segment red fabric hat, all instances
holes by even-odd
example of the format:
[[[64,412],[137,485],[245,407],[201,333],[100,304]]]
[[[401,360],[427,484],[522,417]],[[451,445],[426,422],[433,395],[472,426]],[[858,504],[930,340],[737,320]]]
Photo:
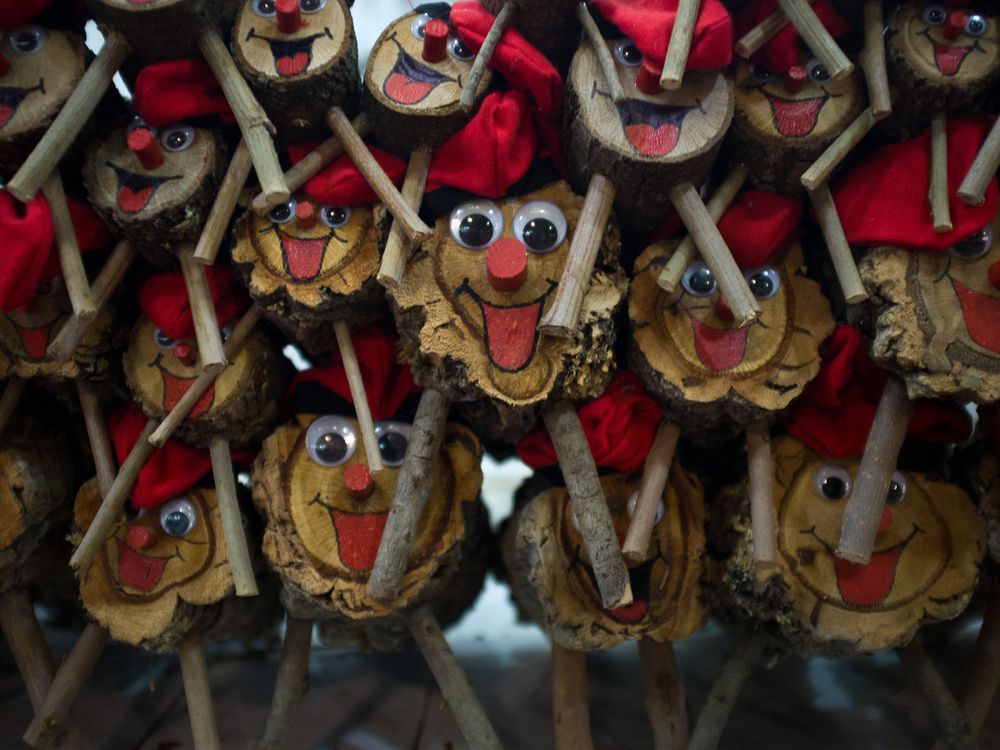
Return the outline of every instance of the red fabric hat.
[[[826,346],[823,364],[819,374],[804,390],[788,420],[788,432],[820,455],[836,459],[852,458],[862,455],[886,378],[885,372],[869,358],[863,337],[856,329],[846,325],[838,325]],[[971,432],[971,421],[963,408],[954,403],[917,398],[908,428],[908,437],[928,443],[957,443],[968,439]]]
[[[161,62],[145,67],[139,72],[133,92],[133,100],[136,111],[143,121],[153,127],[161,127],[191,118],[214,115],[219,116],[223,122],[231,123],[235,121],[222,89],[210,67],[203,60],[186,58]]]
[[[940,234],[934,230],[928,196],[930,184],[930,130],[910,140],[881,147],[865,155],[840,180],[834,193],[835,203],[848,240],[852,244],[867,246],[889,245],[911,250],[940,252],[972,233],[982,229],[993,221],[998,209],[998,188],[996,176],[991,180],[983,207],[973,207],[958,199],[956,193],[991,126],[991,118],[979,115],[948,117],[948,194],[953,230]]]
[[[397,339],[395,332],[386,327],[374,326],[352,335],[352,340],[363,380],[370,411],[374,420],[389,419],[397,412],[408,398],[420,391],[414,381],[409,367],[396,361]],[[330,355],[323,364],[298,373],[293,380],[289,390],[290,397],[305,383],[317,382],[349,404],[353,402],[341,355],[337,352]]]
[[[794,66],[801,65],[804,57],[810,54],[808,48],[804,43],[793,25],[789,23],[765,45],[753,55],[751,59],[773,73],[784,73]],[[777,0],[755,0],[744,6],[738,13],[735,23],[735,36],[740,38],[758,24],[767,18],[779,7]],[[832,37],[839,38],[849,31],[850,27],[843,17],[838,13],[831,0],[820,0],[811,7]]]
[[[594,459],[597,466],[625,473],[633,472],[641,468],[650,449],[662,415],[659,405],[642,387],[637,378],[630,372],[619,370],[601,396],[579,406],[577,412]],[[524,463],[536,470],[558,464],[555,448],[545,427],[538,427],[522,439],[517,446],[517,454]]]
[[[736,198],[726,211],[717,225],[739,267],[745,270],[760,268],[772,262],[779,252],[784,249],[800,225],[804,207],[799,199],[772,192],[750,189],[744,189]]]
[[[380,202],[378,197],[350,158],[345,154],[338,158],[309,179],[303,187],[303,192],[311,199],[320,204],[345,206]],[[406,169],[406,162],[380,149],[369,145],[368,149],[386,174],[396,186],[401,185]],[[314,149],[316,144],[289,145],[288,150],[293,163],[297,163]]]
[[[172,339],[188,339],[194,337],[194,326],[186,288],[181,271],[155,274],[144,281],[138,293],[138,301],[143,313],[161,330]],[[251,303],[244,288],[238,284],[231,268],[223,265],[212,265],[205,268],[218,322],[221,328]]]
[[[645,57],[661,69],[665,58],[678,7],[678,0],[590,0],[589,6],[606,20],[616,25],[627,37],[631,38]],[[720,0],[703,0],[694,32],[687,62],[687,70],[719,69],[728,65],[732,61],[733,39],[732,20]]]
[[[51,5],[51,0],[0,0],[0,28],[9,30],[34,18],[46,10]]]

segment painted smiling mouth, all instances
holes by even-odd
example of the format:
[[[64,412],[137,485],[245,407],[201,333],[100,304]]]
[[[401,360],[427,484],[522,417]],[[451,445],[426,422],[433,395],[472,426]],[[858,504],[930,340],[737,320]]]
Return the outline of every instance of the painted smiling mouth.
[[[358,572],[369,571],[373,567],[389,512],[355,514],[342,511],[326,506],[336,533],[340,560],[349,568]]]
[[[951,278],[952,286],[959,300],[962,310],[963,318],[970,337],[977,345],[1000,354],[1000,299],[973,290]]]
[[[936,41],[931,37],[930,29],[925,29],[917,33],[918,36],[924,36],[932,47],[936,66],[943,75],[951,77],[956,75],[970,52],[977,49],[982,51],[978,41],[971,45],[963,46],[954,46]]]
[[[303,238],[295,237],[286,233],[276,226],[275,228],[283,253],[283,263],[285,271],[296,281],[303,282],[312,281],[320,272],[327,248],[334,233],[329,234],[324,237],[310,238]]]
[[[725,329],[715,328],[700,321],[688,311],[689,318],[692,326],[696,353],[703,364],[715,371],[722,372],[733,369],[744,360],[749,327]]]
[[[143,593],[147,593],[157,586],[161,579],[166,565],[171,557],[155,557],[143,554],[133,549],[120,540],[116,540],[118,548],[118,578],[127,586]]]
[[[45,96],[44,79],[39,79],[39,83],[35,86],[31,87],[0,87],[0,129],[4,128],[9,122],[15,113],[20,104],[27,95],[35,91],[39,91]]]
[[[135,173],[120,167],[108,161],[104,163],[115,172],[117,179],[117,200],[119,208],[128,213],[133,214],[141,212],[148,204],[156,191],[162,184],[170,180],[179,179],[180,175],[157,177]]]
[[[457,300],[463,293],[469,295],[479,307],[483,318],[488,357],[492,365],[505,372],[517,372],[528,366],[535,353],[539,336],[537,326],[542,313],[544,302],[556,287],[558,283],[549,279],[549,288],[533,301],[506,306],[499,306],[487,303],[470,285],[466,277],[454,293]]]
[[[773,121],[778,132],[787,137],[794,138],[804,137],[813,131],[818,121],[819,114],[829,97],[828,95],[805,99],[789,99],[763,92],[771,107]]]
[[[161,373],[164,391],[164,410],[169,413],[189,389],[198,376],[183,378],[173,375],[157,363],[157,366]],[[189,414],[189,418],[196,418],[207,412],[213,405],[215,390],[215,382],[213,381],[206,391],[196,403]]]
[[[383,83],[383,93],[391,100],[400,104],[409,105],[415,104],[425,99],[436,86],[449,81],[455,82],[461,88],[461,80],[439,72],[421,63],[406,52],[396,38],[393,36],[389,38],[396,44],[398,51],[396,62]]]
[[[27,328],[14,325],[28,359],[37,361],[45,358],[53,328],[59,317],[41,326]]]
[[[688,112],[699,107],[698,105],[682,106],[660,104],[632,98],[616,108],[626,137],[638,153],[648,156],[664,156],[672,152],[678,143],[683,121]]]
[[[267,42],[270,48],[274,62],[275,70],[280,77],[290,77],[303,72],[308,68],[311,62],[312,48],[315,40],[324,37],[333,38],[329,28],[324,28],[323,32],[316,33],[305,37],[287,40],[271,38],[256,34],[253,28],[247,33],[246,40],[256,38]]]

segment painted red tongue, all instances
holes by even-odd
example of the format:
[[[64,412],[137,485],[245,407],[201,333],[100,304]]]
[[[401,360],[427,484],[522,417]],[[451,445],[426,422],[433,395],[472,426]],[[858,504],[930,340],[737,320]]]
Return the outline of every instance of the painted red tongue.
[[[1000,353],[1000,299],[977,292],[953,281],[952,284],[960,302],[966,327],[971,338],[979,345],[992,351]]]
[[[819,114],[825,101],[823,97],[800,100],[787,100],[775,98],[770,98],[773,107],[775,124],[779,132],[786,137],[801,137],[806,135],[814,129]]]
[[[939,71],[948,76],[952,76],[957,73],[964,59],[972,47],[956,47],[934,44],[935,61]]]
[[[392,100],[402,104],[413,104],[423,100],[435,85],[427,82],[413,80],[398,72],[393,72],[388,77],[384,85],[384,91]]]
[[[15,110],[15,108],[5,105],[0,105],[0,130],[7,125]]]
[[[301,73],[309,65],[309,55],[305,52],[296,52],[290,55],[283,55],[277,58],[275,62],[277,71],[281,77],[286,77]]]
[[[329,238],[307,239],[296,238],[286,235],[281,238],[289,272],[297,280],[304,281],[312,279],[319,273],[322,261],[324,249]]]
[[[904,545],[900,544],[886,551],[873,553],[871,560],[867,565],[858,564],[834,557],[838,588],[843,599],[848,603],[863,606],[869,606],[879,603],[887,596],[893,584],[896,566]]]
[[[351,569],[357,571],[368,571],[373,566],[389,512],[362,514],[354,514],[333,510],[331,512],[337,535],[340,559]]]
[[[118,540],[118,574],[120,579],[126,586],[145,593],[151,591],[160,581],[168,558],[161,558],[146,556],[135,551],[122,542]]]
[[[125,186],[119,186],[117,198],[119,207],[127,213],[137,213],[145,208],[155,190],[153,186],[143,188],[137,191]]]
[[[718,329],[705,325],[692,316],[691,321],[694,332],[695,345],[696,351],[702,363],[716,371],[725,371],[733,368],[740,364],[744,357],[749,328]]]
[[[518,307],[500,308],[481,302],[487,330],[487,337],[491,361],[500,368],[510,371],[518,370],[524,367],[533,355],[537,334],[537,322],[541,302]]]
[[[195,378],[178,378],[165,371],[161,371],[164,385],[164,407],[167,412],[171,411],[180,399],[184,395],[194,382]],[[204,413],[211,407],[214,397],[215,382],[213,382],[202,396],[196,403],[189,414],[189,418],[196,418]]]
[[[49,341],[49,326],[32,328],[22,328],[18,327],[17,331],[22,343],[23,348],[30,359],[37,360],[44,359]]]
[[[665,123],[655,127],[645,123],[626,125],[625,130],[626,137],[639,153],[650,156],[663,156],[670,153],[676,146],[679,135],[679,127],[671,123]]]
[[[629,605],[612,609],[608,611],[612,618],[620,622],[628,624],[634,624],[644,617],[648,609],[648,602],[639,600]]]

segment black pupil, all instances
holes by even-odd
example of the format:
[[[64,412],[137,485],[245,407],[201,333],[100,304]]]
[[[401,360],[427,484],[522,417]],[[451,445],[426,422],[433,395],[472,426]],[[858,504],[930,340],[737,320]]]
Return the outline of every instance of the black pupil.
[[[326,216],[327,220],[330,224],[338,226],[344,223],[346,219],[346,211],[341,207],[333,207],[326,209]]]
[[[813,68],[812,73],[812,77],[816,80],[820,81],[824,81],[830,78],[830,75],[827,69],[822,64],[818,64]]]
[[[968,31],[972,33],[979,33],[983,31],[985,27],[985,23],[983,19],[975,17],[970,19],[967,25]]]
[[[139,510],[135,508],[130,504],[127,504],[124,511],[126,520],[131,521],[135,520],[139,515]]]
[[[536,250],[546,250],[551,248],[556,242],[558,238],[558,231],[554,223],[547,219],[541,218],[536,218],[530,220],[525,226],[523,232],[523,240],[525,245],[531,249]]]
[[[261,13],[266,14],[275,13],[275,0],[258,0],[258,9]]]
[[[468,215],[462,219],[459,228],[459,235],[463,242],[469,245],[478,247],[486,245],[492,239],[493,233],[493,224],[487,216],[478,213]]]
[[[270,213],[270,217],[273,221],[280,222],[286,221],[291,217],[292,211],[291,206],[287,204],[273,208]]]
[[[692,290],[697,293],[708,294],[714,289],[715,284],[714,279],[710,270],[706,268],[702,268],[693,272],[689,278],[689,283]]]
[[[891,481],[887,495],[887,503],[894,504],[901,501],[903,494],[903,489],[900,484],[893,480]]]
[[[320,0],[300,0],[300,6],[303,10],[310,11],[318,9],[320,5]]]
[[[987,241],[987,236],[983,233],[979,233],[965,238],[954,245],[954,250],[956,254],[962,257],[973,257],[983,252]]]
[[[929,11],[929,18],[932,23],[940,23],[944,21],[945,15],[944,11],[941,9],[933,9]]]
[[[386,461],[392,463],[398,463],[402,461],[404,457],[407,444],[406,438],[398,432],[390,431],[382,435],[379,440],[379,448],[382,458]]]
[[[749,281],[749,286],[753,294],[758,297],[766,297],[772,294],[774,290],[774,283],[769,274],[763,273],[759,273],[753,275]]]
[[[846,493],[846,486],[844,480],[839,477],[833,476],[829,476],[823,480],[822,487],[823,494],[828,498],[834,500],[842,499]]]
[[[468,48],[464,44],[461,40],[456,40],[453,47],[453,51],[456,56],[462,58],[469,57],[471,54]]]
[[[180,535],[186,532],[190,525],[189,520],[185,514],[178,509],[169,513],[164,520],[164,526],[166,531],[172,535]]]
[[[626,63],[633,64],[638,64],[642,62],[642,54],[634,44],[626,45],[621,48],[621,54],[622,58]]]
[[[172,338],[171,338],[161,331],[158,331],[156,335],[157,342],[160,346],[167,347],[171,346],[174,342]]]
[[[15,37],[14,42],[14,46],[18,51],[25,52],[33,51],[36,47],[38,42],[36,35],[32,32],[22,32]]]
[[[167,145],[172,148],[182,148],[187,142],[187,134],[183,131],[178,130],[172,132],[167,135]]]
[[[754,76],[760,79],[769,79],[771,75],[770,71],[764,68],[756,66],[752,66],[751,71]]]
[[[330,432],[322,435],[316,445],[315,452],[320,459],[328,463],[334,463],[343,459],[346,454],[347,449],[347,445],[343,436],[338,433]]]

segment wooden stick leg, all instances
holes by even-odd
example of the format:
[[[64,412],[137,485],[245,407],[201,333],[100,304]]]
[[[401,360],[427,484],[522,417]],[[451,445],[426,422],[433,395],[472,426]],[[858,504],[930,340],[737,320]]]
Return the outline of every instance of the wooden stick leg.
[[[195,261],[208,265],[214,264],[222,241],[237,203],[240,192],[248,177],[253,164],[246,142],[241,140],[231,158],[225,175],[200,236],[193,255]]]
[[[183,683],[195,750],[220,750],[221,746],[217,729],[213,702],[200,634],[196,632],[192,632],[184,638],[179,647],[179,653]]]
[[[378,551],[366,589],[370,595],[381,600],[392,600],[398,596],[416,529],[429,495],[434,460],[438,453],[445,430],[445,424],[450,403],[445,395],[435,389],[427,389],[422,393],[411,429],[411,436],[397,480],[395,492]]]
[[[616,191],[614,184],[604,176],[595,174],[591,178],[560,281],[552,304],[539,323],[539,330],[544,334],[569,338],[575,334],[584,297],[589,287],[594,266],[611,212]]]
[[[216,373],[223,371],[227,363],[223,350],[223,344],[204,264],[197,263],[194,259],[192,249],[188,247],[179,251],[178,255],[189,301],[202,368],[203,372]]]
[[[649,453],[646,458],[635,507],[624,543],[621,551],[627,559],[637,561],[646,559],[652,529],[655,522],[657,509],[661,501],[680,434],[680,426],[663,419],[659,426]]]
[[[694,727],[688,750],[713,750],[717,747],[731,712],[745,684],[749,679],[760,656],[767,642],[767,637],[761,633],[752,633],[741,636],[723,662],[719,674],[714,682]]]
[[[2,434],[10,420],[22,395],[26,385],[26,380],[17,376],[11,376],[4,387],[0,400],[0,434]]]
[[[111,489],[116,473],[116,464],[98,395],[92,383],[77,377],[75,383],[96,470],[100,490],[103,495]]]
[[[466,741],[471,748],[493,749],[500,750],[502,746],[473,689],[472,684],[448,645],[437,621],[429,607],[423,605],[402,615],[411,634],[433,674],[439,687],[453,714]]]
[[[960,704],[968,716],[973,735],[978,736],[1000,687],[1000,593],[994,583],[988,602],[987,607],[972,658],[967,669],[965,682],[960,693]]]
[[[913,409],[902,380],[890,374],[886,380],[867,441],[855,483],[844,512],[840,539],[836,552],[839,557],[854,563],[865,564],[869,562],[883,512],[890,483]]]
[[[396,289],[401,283],[410,251],[401,226],[393,221],[382,256],[377,278],[378,282],[387,289]],[[433,151],[430,148],[419,147],[411,153],[401,191],[403,199],[414,209],[418,209],[423,196]]]
[[[466,83],[461,92],[459,103],[461,108],[467,112],[471,111],[475,102],[477,91],[497,45],[504,31],[518,11],[518,3],[514,0],[509,0],[503,6],[495,18],[477,54],[469,73]]]
[[[950,212],[948,186],[947,119],[945,113],[938,113],[931,119],[931,177],[929,198],[931,205],[932,218],[935,231],[941,233],[950,231],[953,227]]]
[[[610,609],[628,605],[633,600],[628,573],[604,494],[597,473],[596,467],[576,411],[569,401],[554,401],[543,410],[543,419],[556,450],[558,460],[573,507],[573,512],[591,562],[604,607]]]
[[[688,742],[689,731],[684,688],[679,672],[673,648],[669,642],[660,643],[644,637],[638,643],[643,682],[643,693],[654,736],[654,750],[684,750]]]
[[[848,243],[828,184],[823,183],[814,191],[808,193],[811,201],[816,211],[820,226],[840,286],[845,299],[849,304],[855,304],[866,300],[868,296],[855,263],[851,249]]]
[[[928,655],[920,645],[914,641],[896,651],[902,663],[926,699],[948,743],[953,750],[975,750],[978,746],[970,727],[969,720],[950,691]]]
[[[84,267],[62,181],[58,169],[54,169],[46,179],[41,188],[44,196],[49,205],[63,280],[70,300],[74,315],[83,323],[90,321],[97,313],[96,303]]]
[[[686,67],[695,27],[701,9],[701,0],[679,0],[675,18],[660,79],[660,86],[666,90],[675,90],[681,87],[683,77]]]
[[[210,453],[219,509],[237,596],[257,596],[258,591],[239,506],[229,444],[226,439],[216,436],[210,441]]]
[[[747,59],[761,48],[784,28],[788,25],[789,19],[780,7],[775,9],[772,13],[737,40],[734,46],[734,51],[742,58]],[[817,0],[809,0],[811,6]]]
[[[776,556],[776,522],[773,495],[773,470],[769,430],[766,425],[756,425],[747,429],[748,468],[753,546],[753,562],[758,569],[772,569],[777,565]]]
[[[841,133],[803,174],[800,180],[807,190],[814,191],[829,180],[836,168],[858,144],[874,126],[878,119],[871,108],[865,108]]]
[[[593,746],[590,728],[586,662],[586,653],[567,649],[552,641],[553,718],[556,750],[592,750]]]
[[[985,193],[990,182],[1000,169],[1000,118],[994,124],[962,182],[958,190],[959,198],[970,205],[981,206],[985,201]]]
[[[600,66],[609,92],[615,104],[623,104],[627,98],[619,77],[615,61],[598,27],[585,3],[580,3],[577,9],[577,16],[583,28],[585,35],[597,57]]]
[[[840,80],[853,73],[854,66],[839,47],[811,7],[807,0],[778,0],[780,6],[812,52],[821,60],[834,80]]]
[[[336,338],[355,409],[367,460],[367,466],[371,472],[381,471],[384,467],[379,447],[379,441],[375,433],[375,428],[368,402],[363,378],[354,348],[349,327],[346,321],[338,320],[333,323]]]
[[[275,682],[271,707],[258,750],[286,750],[292,746],[291,741],[300,700],[308,690],[309,674],[309,660],[313,627],[313,621],[298,619],[288,614],[281,658]]]
[[[860,59],[866,82],[870,107],[875,118],[881,120],[888,116],[892,110],[885,51],[884,33],[885,29],[882,0],[865,0],[863,21],[864,29],[864,46],[860,55]]]

